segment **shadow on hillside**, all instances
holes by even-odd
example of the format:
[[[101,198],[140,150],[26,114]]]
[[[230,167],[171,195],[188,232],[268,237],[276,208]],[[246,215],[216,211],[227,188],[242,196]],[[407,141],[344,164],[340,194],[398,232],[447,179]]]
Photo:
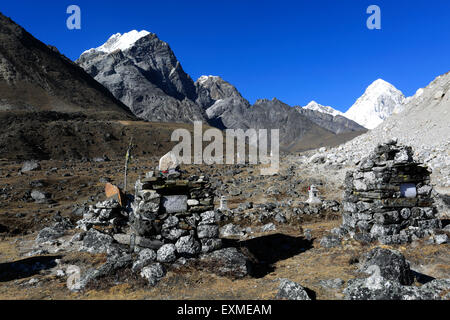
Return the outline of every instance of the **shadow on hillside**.
[[[38,273],[43,270],[50,269],[56,266],[58,264],[54,261],[57,259],[61,259],[63,256],[40,256],[38,257],[32,257],[12,262],[0,263],[0,282],[5,282],[25,278],[30,277]]]
[[[302,237],[297,237],[281,234],[270,234],[272,235],[263,236],[256,238],[242,241],[229,239],[223,239],[224,247],[236,247],[244,254],[249,257],[252,262],[252,269],[249,275],[255,278],[261,278],[274,271],[276,262],[288,259],[312,248],[312,243],[314,239],[308,240]]]

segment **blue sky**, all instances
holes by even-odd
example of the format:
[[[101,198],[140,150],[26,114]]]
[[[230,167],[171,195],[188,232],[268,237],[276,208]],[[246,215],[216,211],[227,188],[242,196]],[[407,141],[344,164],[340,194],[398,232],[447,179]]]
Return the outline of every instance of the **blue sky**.
[[[116,1],[112,0],[32,1],[17,0],[8,2],[2,1],[0,11],[14,20],[43,42],[54,45],[64,54],[75,61],[84,50],[101,45],[114,33],[124,33],[133,29],[153,31],[163,40],[169,43],[185,70],[194,80],[204,74],[218,75],[236,86],[243,96],[253,102],[259,98],[277,98],[291,105],[306,105],[311,99],[345,112],[373,81],[380,77],[393,84],[408,96],[414,94],[417,89],[425,86],[437,76],[450,71],[450,1],[446,0],[309,0],[283,1],[249,0],[205,1],[201,0],[167,1],[140,0]],[[82,13],[81,30],[67,30],[66,25],[66,8],[72,4],[79,5]],[[381,7],[381,30],[369,30],[366,26],[367,15],[366,10],[371,3]]]

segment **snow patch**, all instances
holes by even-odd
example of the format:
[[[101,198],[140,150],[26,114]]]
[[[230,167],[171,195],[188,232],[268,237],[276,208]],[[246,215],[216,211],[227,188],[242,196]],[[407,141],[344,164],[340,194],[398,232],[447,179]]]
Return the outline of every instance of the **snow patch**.
[[[343,113],[329,106],[325,106],[321,105],[314,101],[311,101],[311,102],[303,108],[307,109],[324,113],[329,114],[333,116],[341,115],[341,116],[345,115]]]
[[[217,80],[221,78],[218,76],[208,75],[210,76],[204,75],[200,76],[197,80],[197,81],[199,84],[203,84],[207,81],[211,79],[212,80]]]
[[[125,34],[117,33],[111,36],[106,43],[99,47],[90,49],[82,53],[94,52],[93,51],[109,53],[119,50],[124,51],[132,47],[136,41],[150,34],[150,32],[143,30],[139,32],[137,30],[133,30]]]

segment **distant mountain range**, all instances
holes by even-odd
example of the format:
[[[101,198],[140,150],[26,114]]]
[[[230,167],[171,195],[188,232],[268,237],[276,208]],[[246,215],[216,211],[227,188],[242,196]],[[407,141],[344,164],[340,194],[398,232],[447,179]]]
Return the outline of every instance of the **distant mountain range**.
[[[282,131],[280,138],[283,146],[289,146],[306,136],[310,131],[323,136],[353,132],[366,132],[365,128],[350,120],[343,117],[342,113],[326,107],[302,111],[291,107],[276,99],[270,101],[265,99],[259,100],[252,106],[235,87],[218,76],[202,76],[195,83],[184,71],[169,45],[150,32],[134,30],[124,34],[114,34],[104,45],[85,51],[76,62],[98,81],[110,90],[114,96],[128,106],[135,115],[149,121],[178,122],[191,122],[195,120],[202,120],[221,129],[278,128]],[[307,109],[312,108],[311,103]],[[325,111],[331,114],[322,113]]]
[[[133,31],[123,34],[114,34],[103,45],[85,51],[75,63],[59,53],[56,48],[43,44],[11,20],[0,14],[0,110],[24,110],[29,111],[52,110],[62,112],[76,112],[81,111],[114,113],[129,120],[134,116],[147,121],[158,122],[189,123],[199,119],[221,129],[280,129],[281,148],[294,151],[342,143],[373,128],[393,113],[402,111],[402,103],[408,100],[395,87],[380,79],[371,84],[361,98],[345,113],[312,101],[305,107],[292,107],[275,98],[271,100],[259,99],[252,106],[234,86],[218,76],[202,76],[194,82],[184,70],[169,45],[148,31]]]
[[[135,30],[122,34],[114,34],[101,46],[85,51],[77,61],[86,71],[110,90],[114,95],[131,109],[134,114],[146,120],[155,121],[190,122],[194,120],[208,120],[213,119],[213,123],[219,123],[218,114],[224,113],[226,109],[234,109],[238,103],[243,107],[248,107],[248,103],[235,87],[216,76],[202,76],[195,82],[185,73],[168,44],[161,40],[154,34],[144,30],[139,32]],[[324,106],[312,101],[302,109],[297,108],[300,113],[319,125],[335,133],[361,130],[361,126],[372,130],[393,113],[395,108],[399,109],[405,99],[402,93],[386,81],[378,79],[368,87],[366,91],[345,114],[328,106]],[[218,103],[213,108],[207,111],[214,103]]]
[[[298,112],[303,115],[307,117],[312,121],[318,125],[336,134],[351,132],[366,131],[366,128],[365,128],[356,122],[347,118],[340,112],[335,110],[330,107],[323,107],[327,109],[322,109],[323,106],[316,104],[314,108],[308,107],[311,103],[305,107],[295,107]]]

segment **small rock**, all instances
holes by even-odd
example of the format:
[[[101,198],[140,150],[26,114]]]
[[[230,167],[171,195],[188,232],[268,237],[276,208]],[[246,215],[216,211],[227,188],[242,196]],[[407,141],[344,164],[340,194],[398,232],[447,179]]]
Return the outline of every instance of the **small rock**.
[[[37,237],[35,241],[37,242],[35,243],[41,243],[45,242],[59,238],[64,235],[64,231],[62,230],[57,229],[49,227],[46,227],[39,232]]]
[[[217,238],[219,235],[219,229],[217,225],[211,225],[208,224],[204,225],[199,225],[197,229],[199,239],[206,238]]]
[[[176,249],[175,245],[171,244],[164,244],[157,252],[157,260],[158,262],[167,263],[174,262],[176,259]]]
[[[320,280],[319,283],[322,287],[327,288],[334,289],[338,289],[342,287],[345,283],[345,281],[339,278],[335,278],[337,279]]]
[[[201,250],[201,246],[199,242],[195,240],[195,238],[191,235],[187,236],[183,236],[176,242],[175,246],[177,250],[177,251],[181,256],[190,257],[197,255]]]
[[[448,242],[448,236],[445,234],[438,234],[440,235],[435,235],[434,240],[436,244],[444,244]]]
[[[287,219],[286,218],[283,214],[279,213],[277,214],[276,215],[274,219],[275,221],[282,224],[287,223]]]
[[[48,203],[51,196],[49,193],[44,192],[37,190],[33,190],[31,193],[31,198],[37,203]]]
[[[278,291],[276,298],[280,299],[295,300],[311,300],[306,291],[301,285],[295,282],[291,281],[287,279],[281,279]]]
[[[132,269],[133,272],[137,272],[141,270],[143,268],[147,266],[156,260],[157,256],[157,255],[154,250],[146,248],[141,250],[137,259],[133,264]]]
[[[332,248],[340,245],[341,244],[341,240],[340,237],[334,234],[330,234],[332,235],[327,235],[323,237],[320,241],[320,245],[325,248]]]
[[[166,275],[166,271],[162,264],[158,263],[155,263],[151,265],[143,268],[141,271],[140,275],[147,280],[150,286],[154,286]]]
[[[35,160],[30,160],[32,161],[27,161],[23,163],[21,170],[22,173],[32,171],[41,170],[41,167],[39,162]]]
[[[174,152],[170,151],[162,157],[160,158],[159,165],[159,170],[162,171],[168,171],[171,169],[177,169],[179,166],[179,162]]]
[[[220,228],[220,233],[221,237],[245,236],[244,235],[244,233],[240,227],[230,223]]]
[[[56,276],[59,277],[64,277],[65,275],[65,274],[64,270],[60,269],[56,271]]]
[[[111,250],[111,246],[114,240],[111,236],[100,232],[94,229],[90,229],[90,230],[86,232],[82,245],[78,251],[85,251],[91,253],[106,253]]]
[[[188,199],[187,201],[187,205],[190,206],[195,206],[199,205],[199,201],[194,199]]]
[[[275,231],[276,229],[276,228],[275,224],[271,223],[269,223],[261,227],[261,232],[266,232]]]

